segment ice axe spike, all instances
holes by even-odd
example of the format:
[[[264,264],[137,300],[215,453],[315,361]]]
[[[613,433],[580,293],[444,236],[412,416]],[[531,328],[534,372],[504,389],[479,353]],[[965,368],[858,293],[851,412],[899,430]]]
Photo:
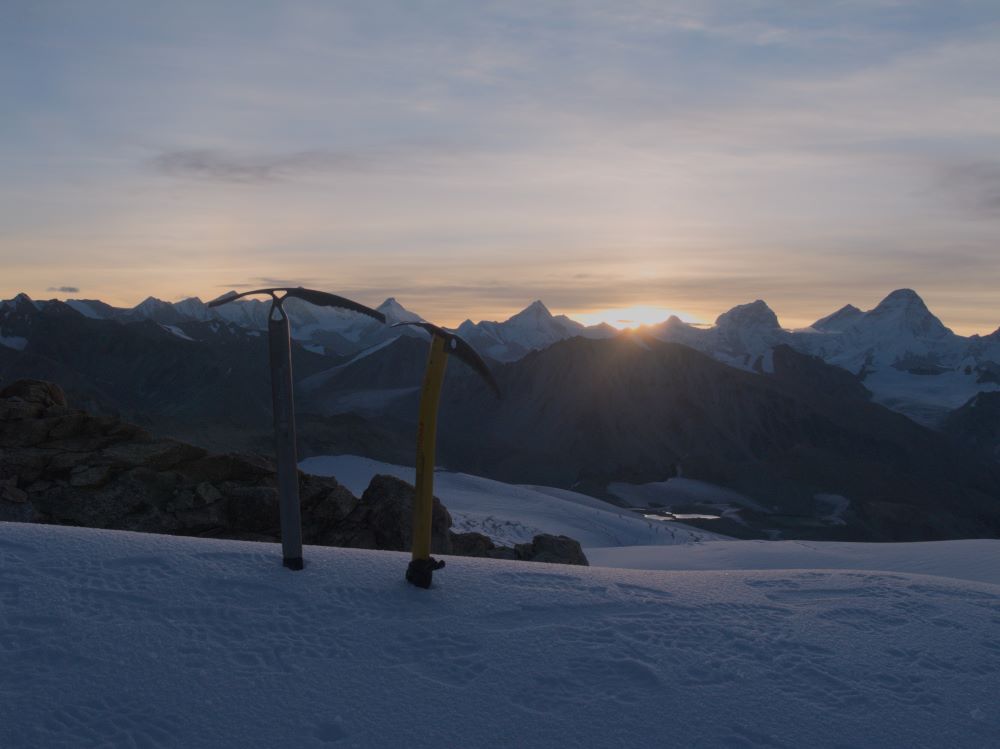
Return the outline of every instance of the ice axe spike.
[[[298,287],[261,289],[240,293],[230,292],[208,303],[208,307],[216,307],[252,294],[269,294],[273,300],[268,315],[268,335],[278,486],[283,565],[294,570],[301,570],[304,565],[302,553],[301,511],[299,498],[290,331],[289,319],[283,307],[283,301],[289,297],[297,298],[315,305],[341,308],[365,314],[384,323],[384,315],[353,301],[325,292]]]
[[[425,589],[431,586],[434,571],[443,567],[445,563],[431,557],[434,461],[438,407],[448,356],[454,355],[467,364],[485,380],[497,396],[501,397],[500,389],[486,364],[474,349],[458,336],[430,323],[422,322],[402,322],[393,326],[409,325],[422,328],[431,334],[431,346],[423,382],[419,411],[416,463],[416,487],[414,500],[412,530],[412,557],[406,572],[406,581]]]

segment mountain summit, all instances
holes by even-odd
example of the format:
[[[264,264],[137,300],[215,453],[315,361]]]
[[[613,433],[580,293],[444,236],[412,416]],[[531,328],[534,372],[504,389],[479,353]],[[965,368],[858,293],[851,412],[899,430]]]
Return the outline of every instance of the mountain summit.
[[[847,304],[835,312],[820,319],[813,323],[811,327],[816,330],[827,332],[839,332],[845,329],[855,322],[858,318],[864,314],[862,310],[851,304]]]
[[[780,328],[777,316],[763,300],[758,299],[750,303],[736,306],[719,316],[716,321],[716,326],[723,328],[729,328],[733,327],[776,330]]]
[[[928,308],[921,297],[914,290],[904,288],[892,292],[865,316],[867,321],[879,326],[890,325],[905,333],[921,338],[941,338],[952,334]]]

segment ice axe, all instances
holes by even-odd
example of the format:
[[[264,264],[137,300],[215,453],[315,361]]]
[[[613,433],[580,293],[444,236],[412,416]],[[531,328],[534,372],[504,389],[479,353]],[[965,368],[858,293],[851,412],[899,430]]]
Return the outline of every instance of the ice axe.
[[[412,529],[412,557],[406,572],[406,581],[425,589],[431,587],[433,571],[444,567],[445,563],[431,557],[434,463],[437,417],[441,391],[448,355],[455,355],[483,378],[499,398],[500,390],[488,367],[476,351],[464,340],[438,326],[425,322],[402,322],[393,326],[410,325],[422,328],[431,334],[430,351],[424,377],[420,402],[417,441],[415,488]]]
[[[260,289],[241,293],[229,292],[208,303],[207,307],[216,307],[249,295],[266,294],[271,296],[272,302],[268,315],[268,337],[279,500],[281,539],[284,566],[295,571],[303,569],[301,515],[299,496],[289,318],[283,307],[284,300],[290,297],[300,299],[314,305],[340,308],[367,315],[383,323],[385,319],[382,313],[345,298],[324,292],[298,287]]]

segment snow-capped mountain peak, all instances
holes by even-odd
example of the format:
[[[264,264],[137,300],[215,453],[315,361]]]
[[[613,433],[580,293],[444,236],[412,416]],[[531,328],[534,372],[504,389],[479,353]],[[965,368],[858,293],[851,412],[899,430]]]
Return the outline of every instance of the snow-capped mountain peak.
[[[777,317],[771,308],[762,300],[758,299],[750,303],[736,306],[719,316],[716,321],[716,326],[720,328],[730,328],[776,330],[781,329]]]
[[[552,314],[541,300],[535,300],[524,309],[517,313],[507,320],[508,323],[516,322],[540,321],[549,320],[553,318]]]
[[[377,308],[378,311],[385,315],[386,323],[390,325],[403,322],[419,322],[423,320],[421,316],[408,310],[393,297],[389,297],[381,304]]]
[[[138,312],[150,312],[170,305],[166,302],[152,296],[148,296],[141,302],[132,309]]]
[[[487,321],[473,323],[469,320],[464,321],[456,331],[481,353],[501,361],[513,361],[533,350],[543,349],[559,341],[576,336],[597,337],[609,337],[618,333],[605,325],[588,327],[563,315],[553,316],[542,300],[537,300],[503,322]]]
[[[881,328],[891,327],[902,333],[907,333],[918,338],[941,338],[952,334],[928,308],[920,296],[913,290],[904,288],[892,292],[873,309],[864,316],[864,323]]]
[[[28,294],[22,292],[3,303],[12,309],[21,313],[36,311],[39,307],[39,303],[35,302]]]
[[[891,292],[871,311],[874,313],[883,313],[894,310],[915,308],[927,312],[927,308],[923,300],[918,293],[911,289],[907,288],[901,288]]]
[[[827,332],[838,332],[845,329],[857,321],[860,316],[864,315],[863,311],[857,307],[851,304],[847,304],[836,311],[814,322],[811,327],[816,330]]]
[[[189,297],[173,305],[176,310],[182,315],[200,321],[205,321],[213,317],[210,309],[197,297]]]

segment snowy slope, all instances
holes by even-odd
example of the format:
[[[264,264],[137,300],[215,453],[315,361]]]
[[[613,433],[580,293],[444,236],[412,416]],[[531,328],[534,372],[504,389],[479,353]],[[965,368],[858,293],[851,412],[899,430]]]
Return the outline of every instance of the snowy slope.
[[[1000,585],[1000,540],[990,539],[909,543],[862,543],[795,541],[742,541],[718,540],[708,544],[687,545],[683,547],[643,546],[596,548],[588,548],[586,552],[591,565],[631,569],[662,570],[775,570],[787,569],[870,570],[931,575]]]
[[[888,294],[876,307],[865,312],[849,304],[800,331],[781,328],[773,311],[761,300],[735,307],[719,316],[714,327],[702,329],[673,318],[648,330],[660,339],[692,346],[724,363],[751,371],[769,372],[767,354],[774,346],[785,344],[860,376],[876,401],[929,426],[935,426],[946,412],[955,409],[979,392],[998,390],[1000,385],[982,376],[984,369],[1000,364],[1000,346],[992,336],[960,337],[944,326],[912,289],[899,289]]]
[[[939,576],[1000,585],[1000,540],[986,539],[913,543],[858,543],[802,541],[740,541],[677,523],[648,522],[639,515],[586,495],[553,487],[513,485],[466,474],[438,471],[435,476],[435,495],[442,499],[455,521],[456,530],[473,530],[486,534],[501,544],[523,543],[539,532],[568,535],[580,541],[592,566],[628,569],[661,570],[774,570],[787,569],[874,570]],[[677,478],[668,481],[641,485],[614,483],[608,488],[619,497],[640,506],[655,502],[668,506],[679,503],[757,506],[754,502],[734,492],[704,482]],[[300,468],[307,473],[333,476],[359,497],[375,474],[389,474],[413,483],[414,469],[355,456],[322,456],[301,461]]]
[[[674,523],[668,524],[646,521],[638,515],[585,495],[559,489],[513,485],[466,474],[437,471],[435,477],[434,491],[451,513],[456,532],[473,531],[483,533],[500,545],[528,542],[539,533],[568,535],[585,546],[620,546],[689,543],[719,537],[714,534]],[[301,470],[317,475],[334,476],[356,496],[360,496],[376,473],[392,475],[413,483],[415,469],[375,461],[364,457],[342,455],[309,458],[300,463]]]
[[[0,523],[0,747],[293,747],[305,749],[325,747],[668,747],[989,747],[1000,733],[996,696],[1000,690],[1000,586],[921,576],[858,571],[646,572],[451,558],[428,592],[403,583],[406,554],[308,547],[304,572],[283,570],[276,545]]]

